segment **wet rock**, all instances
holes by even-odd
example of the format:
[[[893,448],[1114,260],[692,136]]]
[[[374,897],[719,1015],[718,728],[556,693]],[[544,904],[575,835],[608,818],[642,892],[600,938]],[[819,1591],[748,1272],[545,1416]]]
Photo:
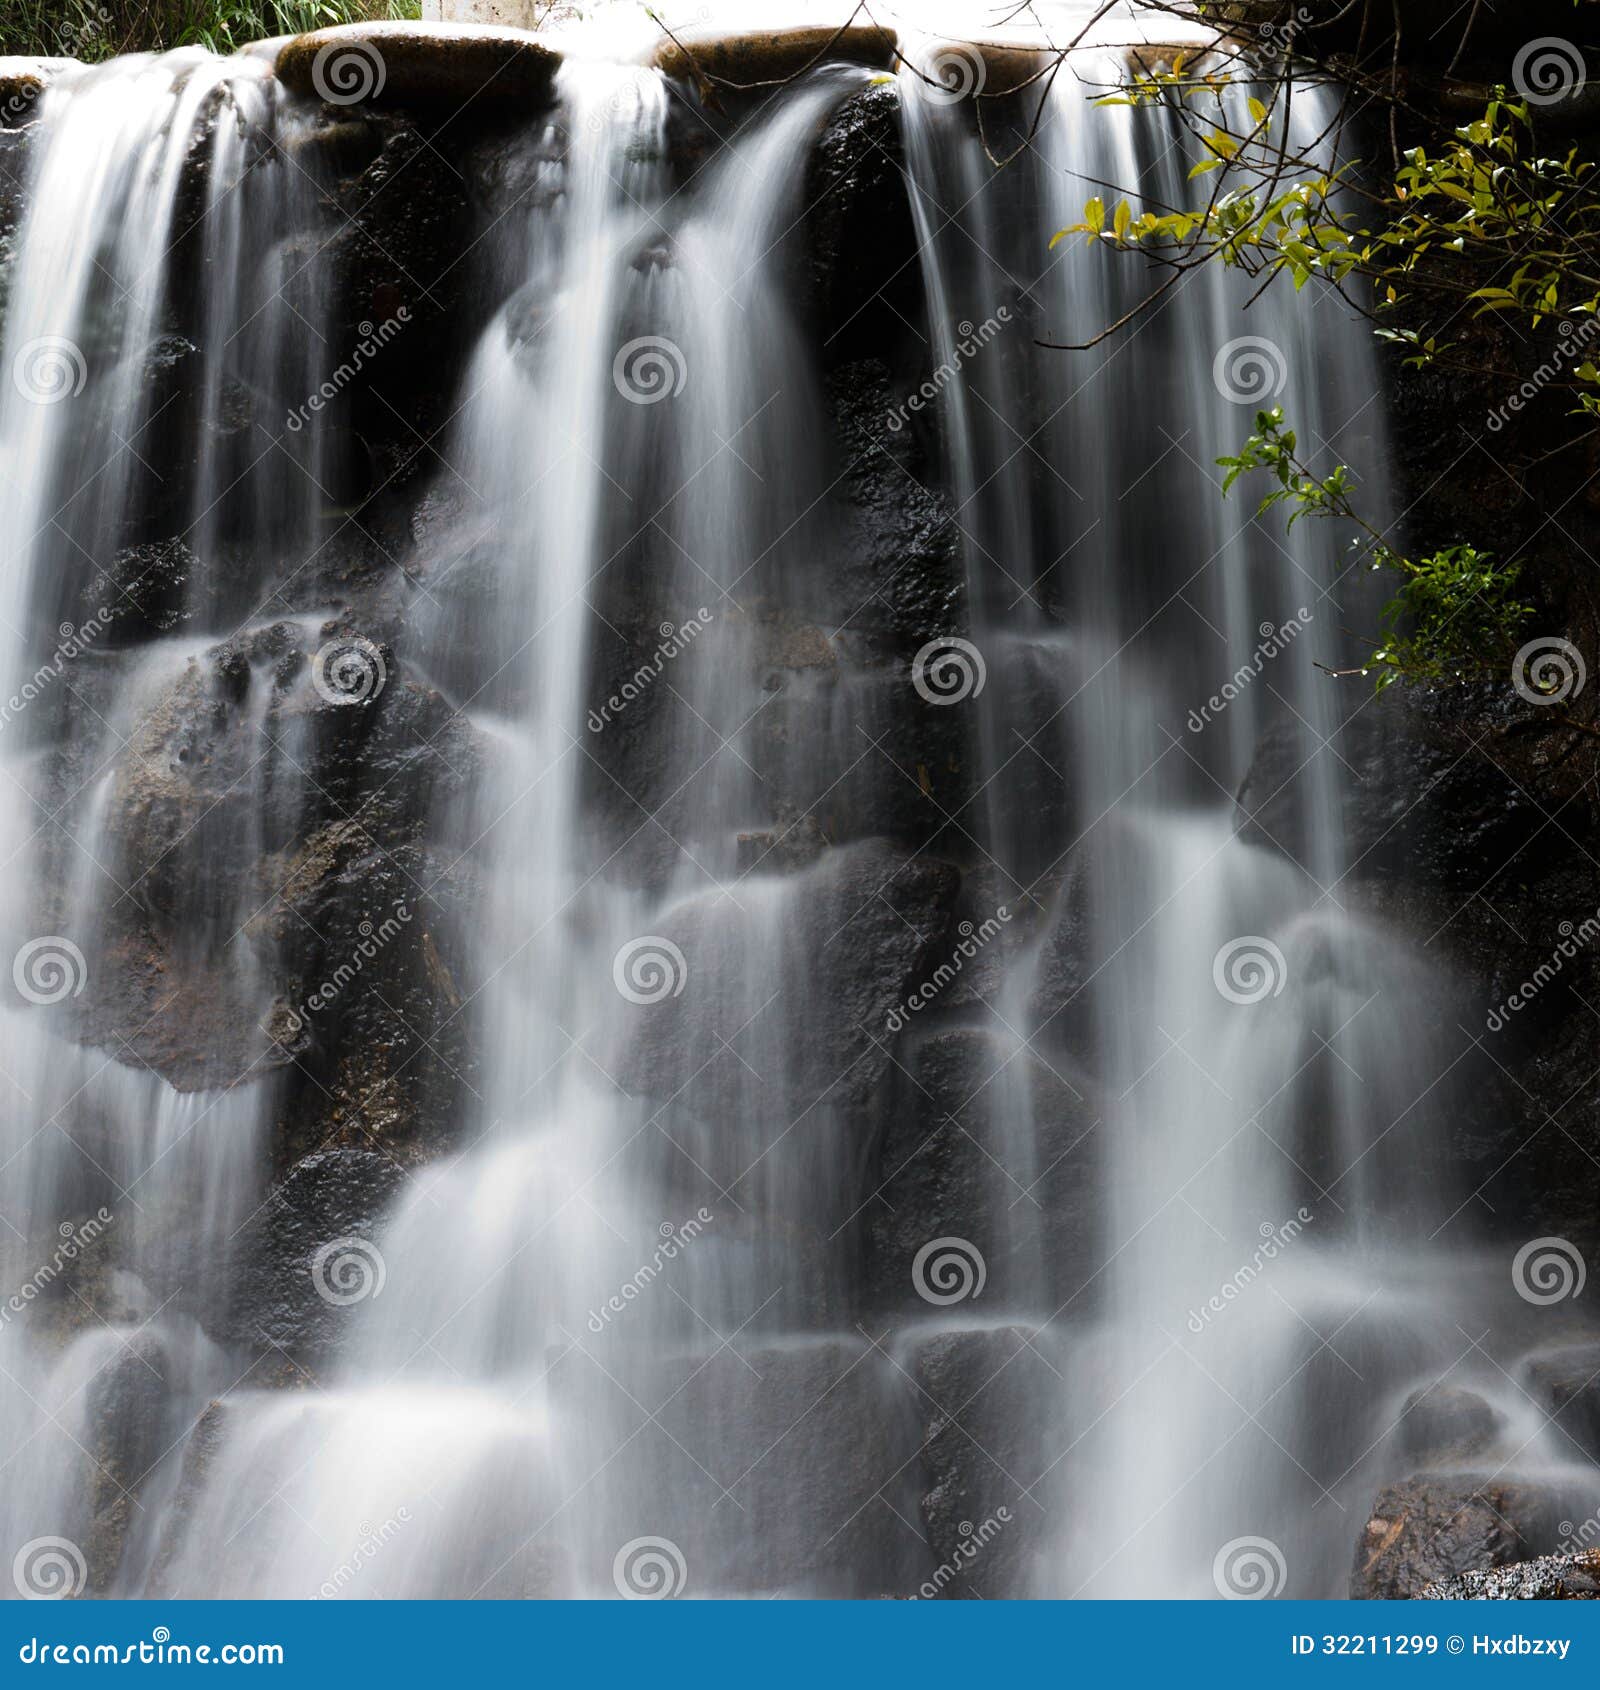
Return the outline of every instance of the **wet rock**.
[[[1571,1441],[1565,1445],[1572,1454],[1574,1445],[1592,1460],[1600,1461],[1600,1343],[1578,1344],[1534,1357],[1525,1367],[1529,1392],[1546,1410]]]
[[[720,892],[692,900],[663,915],[657,930],[618,955],[613,977],[619,982],[621,1044],[608,1069],[625,1090],[653,1098],[676,1098],[685,1108],[714,1113],[732,1108],[747,1121],[751,1110],[780,1129],[809,1106],[858,1107],[872,1094],[888,1070],[890,1056],[880,1030],[943,927],[959,878],[946,863],[909,859],[881,841],[830,851],[807,873],[767,883],[745,882],[738,901]],[[808,1030],[798,1049],[786,1031],[797,1024]]]
[[[1495,738],[1466,732],[1462,693],[1422,695],[1397,687],[1353,714],[1332,747],[1353,772],[1351,793],[1343,808],[1350,875],[1360,878],[1397,878],[1413,885],[1477,889],[1488,870],[1515,858],[1523,878],[1536,871],[1539,859],[1529,854],[1537,839],[1540,854],[1554,852],[1544,812],[1512,772]],[[1314,860],[1306,831],[1306,786],[1313,778],[1296,722],[1282,719],[1264,735],[1238,797],[1241,836],[1304,863]]]
[[[125,548],[115,554],[104,575],[88,585],[83,596],[91,605],[94,621],[106,624],[105,644],[129,644],[170,632],[197,613],[203,616],[216,608],[216,581],[193,550],[181,538],[171,537]]]
[[[844,100],[832,114],[813,151],[808,168],[801,232],[805,257],[801,288],[813,321],[812,338],[826,367],[881,353],[905,334],[905,322],[917,320],[922,275],[914,259],[917,244],[905,184],[898,87],[891,83],[866,88]]]
[[[390,442],[405,462],[418,452],[417,432],[425,435],[430,418],[445,415],[449,397],[436,372],[459,366],[479,325],[483,304],[466,296],[468,268],[459,261],[475,235],[468,179],[407,115],[385,114],[375,122],[383,142],[375,158],[356,176],[341,179],[329,189],[338,219],[330,233],[315,229],[296,237],[301,250],[289,255],[292,281],[285,296],[292,306],[325,328],[304,393],[286,395],[286,410],[331,386],[333,396],[312,419],[322,429],[334,424],[352,429],[380,454]]]
[[[162,1342],[149,1334],[135,1334],[96,1374],[86,1389],[84,1404],[89,1469],[88,1524],[83,1547],[90,1566],[90,1593],[105,1594],[115,1577],[141,1484],[167,1449],[170,1365]]]
[[[589,1572],[594,1588],[612,1588],[614,1553],[641,1537],[666,1538],[681,1552],[687,1597],[750,1593],[877,1596],[907,1591],[927,1565],[926,1551],[903,1519],[915,1518],[917,1426],[903,1380],[882,1355],[862,1344],[835,1340],[759,1346],[737,1339],[718,1353],[629,1360],[608,1355],[603,1371],[580,1345],[566,1352],[551,1373],[554,1412],[583,1444],[582,1471],[594,1471],[608,1461],[606,1484],[587,1493],[592,1540],[606,1546]],[[616,1575],[631,1584],[625,1563]]]
[[[446,101],[458,106],[468,100],[525,111],[548,100],[561,55],[526,31],[483,25],[430,26],[416,23],[376,21],[329,27],[291,38],[278,52],[275,69],[280,80],[297,93],[343,106],[366,102],[419,107]]]
[[[64,70],[78,68],[78,61],[72,58],[56,57],[0,56],[0,129],[16,129],[36,119],[39,98],[52,81]]]
[[[1600,1600],[1600,1550],[1590,1550],[1579,1554],[1542,1557],[1490,1570],[1474,1570],[1430,1584],[1418,1593],[1421,1599],[1446,1600]]]
[[[934,1570],[914,1591],[923,1599],[1015,1597],[1027,1591],[1030,1560],[1046,1547],[1050,1504],[1035,1490],[1063,1447],[1059,1414],[1051,1408],[1066,1401],[1061,1357],[1050,1340],[1025,1327],[1004,1327],[941,1333],[918,1343],[912,1368],[923,1422],[922,1467],[928,1483],[920,1508]]]
[[[1457,1459],[1481,1453],[1493,1440],[1500,1425],[1500,1417],[1481,1395],[1465,1388],[1439,1383],[1412,1394],[1404,1404],[1397,1442],[1402,1453],[1416,1460],[1449,1456]]]
[[[1461,1475],[1407,1479],[1381,1490],[1358,1547],[1349,1590],[1353,1599],[1395,1599],[1419,1596],[1428,1586],[1463,1573],[1502,1567],[1530,1558],[1556,1542],[1557,1498],[1541,1486]]]
[[[1035,1276],[1042,1274],[1052,1307],[1070,1298],[1101,1263],[1098,1111],[1083,1077],[1030,1056],[1004,1033],[954,1029],[931,1034],[899,1056],[863,1214],[866,1237],[865,1292],[872,1306],[903,1317],[926,1311],[914,1273],[920,1251],[933,1240],[953,1235],[973,1244],[985,1263],[984,1294],[1003,1307],[1030,1300]]]
[[[253,1351],[287,1354],[296,1363],[313,1368],[328,1362],[346,1339],[365,1302],[381,1294],[386,1272],[377,1235],[403,1181],[403,1170],[386,1154],[348,1148],[316,1152],[296,1164],[234,1239],[226,1272],[231,1298],[227,1323],[235,1340]]]
[[[857,25],[840,30],[824,26],[730,32],[675,32],[679,38],[663,40],[653,53],[652,62],[667,75],[721,92],[751,91],[763,85],[793,78],[815,63],[848,62],[886,71],[895,64],[896,38],[892,32],[873,25]]]
[[[914,690],[907,664],[860,666],[848,661],[826,671],[787,672],[752,722],[747,757],[773,807],[785,814],[810,816],[825,838],[837,844],[875,836],[891,837],[934,851],[960,851],[966,846],[951,818],[971,827],[966,809],[977,783],[971,716],[958,709],[928,707]],[[833,748],[833,754],[819,759],[818,745]]]
[[[922,443],[909,427],[894,428],[898,401],[886,364],[865,358],[831,373],[825,389],[841,474],[835,492],[840,504],[837,533],[825,568],[792,585],[791,602],[820,621],[845,630],[863,630],[890,636],[914,650],[936,636],[962,633],[967,627],[966,587],[959,535],[950,500],[936,488]]]

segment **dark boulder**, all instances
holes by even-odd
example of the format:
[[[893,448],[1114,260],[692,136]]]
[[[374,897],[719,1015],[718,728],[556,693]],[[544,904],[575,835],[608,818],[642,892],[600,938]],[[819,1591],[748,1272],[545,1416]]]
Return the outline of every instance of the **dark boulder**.
[[[838,509],[834,531],[823,565],[790,584],[790,599],[797,609],[828,625],[880,635],[913,652],[934,637],[968,632],[967,592],[961,538],[952,503],[938,488],[921,437],[907,422],[887,364],[867,357],[831,372],[825,389],[840,473],[833,492]]]
[[[234,1339],[251,1351],[286,1356],[307,1367],[327,1362],[344,1343],[366,1304],[381,1293],[387,1274],[377,1236],[405,1176],[392,1157],[367,1150],[337,1149],[314,1153],[296,1164],[232,1241],[226,1272],[230,1294],[229,1325]]]
[[[625,1090],[648,1097],[676,1099],[689,1109],[736,1111],[748,1126],[751,1107],[779,1131],[810,1105],[859,1106],[878,1088],[892,1060],[881,1030],[931,948],[942,938],[959,877],[946,863],[908,857],[880,840],[826,852],[809,871],[777,880],[746,882],[738,903],[718,891],[667,911],[654,934],[642,935],[619,953],[613,972],[620,996],[620,1047],[607,1069]],[[807,1029],[799,1048],[792,1047],[786,1030],[798,1024]]]
[[[1559,1505],[1554,1494],[1540,1486],[1515,1481],[1460,1475],[1406,1479],[1382,1489],[1358,1544],[1349,1593],[1353,1599],[1393,1599],[1419,1596],[1432,1583],[1464,1573],[1508,1566],[1555,1546]]]
[[[920,1598],[1014,1598],[1028,1591],[1031,1559],[1044,1553],[1052,1526],[1049,1474],[1064,1443],[1063,1410],[1066,1398],[1059,1347],[1042,1335],[1016,1325],[945,1333],[917,1340],[913,1369],[924,1427],[921,1465],[929,1483],[921,1502],[921,1515],[935,1569],[914,1591]]]
[[[1090,1087],[1064,1067],[1058,1069],[1020,1049],[1004,1032],[951,1029],[918,1040],[900,1057],[869,1184],[871,1199],[864,1212],[866,1240],[865,1292],[871,1306],[902,1317],[927,1310],[913,1274],[918,1254],[930,1241],[951,1235],[966,1241],[983,1257],[988,1295],[1004,1307],[1026,1299],[1042,1271],[1052,1305],[1078,1289],[1100,1264],[1101,1233],[1099,1113]]]
[[[1600,1343],[1589,1342],[1539,1354],[1524,1364],[1528,1391],[1567,1436],[1561,1440],[1568,1453],[1575,1455],[1580,1451],[1591,1460],[1600,1462]]]
[[[801,292],[812,318],[812,335],[826,366],[881,352],[906,334],[906,322],[917,320],[923,284],[907,188],[901,136],[899,88],[887,81],[863,89],[843,101],[832,114],[811,155],[807,171],[801,235],[804,257]]]
[[[1438,1383],[1414,1393],[1405,1402],[1397,1435],[1398,1448],[1408,1459],[1423,1460],[1448,1457],[1456,1459],[1480,1454],[1494,1440],[1502,1419],[1479,1393],[1461,1387]]]

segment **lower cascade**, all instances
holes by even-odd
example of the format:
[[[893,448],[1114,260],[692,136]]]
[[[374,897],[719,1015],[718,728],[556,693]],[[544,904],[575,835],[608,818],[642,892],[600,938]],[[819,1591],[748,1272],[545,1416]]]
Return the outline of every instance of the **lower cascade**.
[[[1276,521],[1219,494],[1217,461],[1277,399],[1401,521],[1393,428],[1370,327],[1339,305],[1204,268],[1116,336],[1148,278],[1064,230],[1107,180],[1169,207],[1189,194],[1193,135],[1162,105],[1095,107],[1125,50],[1086,45],[1065,75],[982,105],[951,97],[941,43],[907,34],[882,58],[853,42],[732,90],[592,30],[542,59],[524,45],[499,93],[445,100],[391,47],[386,90],[292,69],[301,41],[222,59],[193,49],[58,67],[0,133],[0,771],[4,771],[0,1165],[0,1544],[17,1596],[383,1598],[1415,1596],[1436,1580],[1600,1542],[1600,1337],[1581,1294],[1595,1248],[1592,1155],[1559,1190],[1536,1158],[1579,1142],[1555,1112],[1595,1048],[1587,1017],[1527,1048],[1481,1028],[1520,976],[1454,926],[1513,852],[1514,797],[1478,833],[1451,834],[1456,763],[1417,751],[1429,707],[1325,674],[1375,604],[1335,525]],[[1308,85],[1288,120],[1333,163],[1339,92]]]

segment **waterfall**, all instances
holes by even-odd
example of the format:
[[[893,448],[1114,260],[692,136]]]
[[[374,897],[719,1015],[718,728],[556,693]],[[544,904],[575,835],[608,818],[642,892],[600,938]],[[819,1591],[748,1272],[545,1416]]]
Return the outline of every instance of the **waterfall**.
[[[911,42],[893,74],[837,62],[727,106],[648,64],[568,55],[545,108],[440,147],[396,119],[290,93],[263,55],[162,54],[62,74],[30,127],[26,210],[5,281],[0,645],[5,923],[17,990],[0,1012],[6,1180],[0,1428],[37,1456],[0,1500],[0,1550],[65,1539],[89,1595],[230,1597],[1215,1596],[1252,1556],[1284,1595],[1343,1595],[1376,1487],[1397,1475],[1411,1394],[1441,1384],[1477,1393],[1494,1425],[1471,1459],[1592,1509],[1592,1473],[1533,1408],[1518,1365],[1541,1345],[1480,1227],[1448,1136],[1471,1071],[1451,974],[1370,898],[1344,826],[1355,776],[1340,747],[1371,695],[1317,671],[1376,607],[1332,526],[1283,528],[1218,495],[1216,463],[1271,401],[1390,513],[1379,375],[1368,329],[1331,301],[1198,270],[1120,335],[1070,353],[1141,300],[1149,273],[1055,232],[1107,181],[1180,204],[1191,157],[1171,111],[1090,106],[1117,66],[1086,51],[1051,88],[975,110],[928,83],[936,44]],[[895,259],[873,283],[870,357],[819,306],[811,231],[848,174],[815,186],[838,127],[888,117]],[[417,209],[406,236],[447,249],[431,272],[362,219],[427,152],[454,179],[447,239]],[[1308,141],[1333,127],[1333,94],[1303,88],[1292,121]]]

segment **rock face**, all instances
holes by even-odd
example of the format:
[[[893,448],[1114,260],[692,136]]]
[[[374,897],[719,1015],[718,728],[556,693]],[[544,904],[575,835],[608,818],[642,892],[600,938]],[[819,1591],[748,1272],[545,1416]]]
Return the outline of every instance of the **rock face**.
[[[378,1240],[381,1221],[402,1185],[403,1173],[390,1157],[371,1151],[341,1149],[315,1152],[298,1163],[234,1239],[225,1277],[237,1290],[229,1325],[240,1344],[262,1355],[316,1367],[336,1353],[362,1305],[381,1292],[386,1273]]]
[[[792,77],[816,62],[845,61],[887,71],[895,63],[896,39],[892,31],[860,25],[841,29],[820,26],[730,33],[691,32],[660,43],[652,61],[668,75],[732,93],[749,91]]]
[[[1418,1596],[1440,1580],[1523,1561],[1556,1542],[1558,1501],[1554,1494],[1533,1486],[1490,1480],[1478,1484],[1469,1476],[1412,1478],[1383,1488],[1358,1545],[1350,1588],[1352,1599],[1398,1599]]]
[[[624,1479],[610,1493],[632,1498],[626,1513],[597,1524],[592,1534],[606,1547],[595,1578],[610,1584],[614,1547],[647,1536],[668,1538],[681,1552],[687,1571],[686,1596],[797,1592],[866,1596],[905,1594],[932,1564],[907,1518],[915,1516],[917,1425],[900,1377],[879,1352],[860,1344],[824,1341],[767,1348],[739,1345],[732,1351],[607,1365],[608,1378],[584,1352],[568,1353],[555,1376],[555,1404],[582,1403],[594,1467],[609,1457],[622,1464]],[[764,1528],[781,1510],[788,1524],[781,1534]]]
[[[1031,1556],[1045,1551],[1051,1530],[1048,1473],[1067,1438],[1043,1406],[1064,1401],[1062,1358],[1049,1339],[1021,1327],[940,1333],[917,1344],[913,1370],[923,1422],[922,1467],[929,1483],[921,1499],[921,1516],[935,1568],[914,1593],[924,1599],[981,1599],[1004,1593],[1013,1597],[1028,1591]]]
[[[1527,1366],[1528,1389],[1574,1447],[1591,1460],[1600,1462],[1600,1344],[1578,1344],[1535,1357]]]
[[[918,1251],[931,1240],[950,1234],[965,1238],[984,1255],[993,1299],[1003,1304],[1029,1282],[1037,1267],[1031,1252],[1041,1248],[1052,1307],[1064,1301],[1088,1279],[1105,1256],[1100,1221],[1098,1165],[1103,1148],[1093,1088],[1064,1065],[1060,1071],[1022,1051],[1004,1037],[971,1029],[931,1033],[911,1047],[897,1069],[897,1083],[875,1160],[871,1199],[866,1208],[866,1289],[876,1306],[903,1318],[923,1311],[912,1275]],[[1020,1121],[1030,1116],[1027,1132],[1008,1144],[996,1128],[997,1115]]]
[[[895,84],[860,76],[829,115],[808,158],[781,274],[816,368],[825,480],[797,559],[763,564],[682,665],[738,662],[762,704],[738,748],[761,802],[736,841],[735,884],[672,906],[618,958],[620,1000],[581,1049],[673,1149],[627,1150],[667,1213],[693,1175],[727,1188],[712,1239],[732,1281],[785,1281],[729,1350],[690,1348],[716,1308],[687,1311],[662,1353],[624,1336],[603,1370],[582,1347],[553,1364],[552,1398],[636,1503],[506,1573],[496,1596],[608,1584],[617,1543],[663,1533],[683,1549],[692,1593],[987,1598],[1026,1592],[1071,1520],[1051,1488],[1069,1360],[1019,1313],[1027,1294],[1067,1307],[1107,1259],[1103,1112],[1086,987],[1099,965],[1093,889],[1144,846],[1114,825],[1062,856],[1077,795],[1065,737],[1049,738],[1071,656],[1047,613],[990,646],[989,704],[1031,747],[1009,779],[1025,896],[998,866],[975,715],[927,702],[912,677],[928,644],[975,634],[963,510],[945,475],[936,407],[918,403],[931,359]],[[61,621],[115,607],[94,657],[72,671],[73,743],[40,759],[45,810],[103,777],[97,824],[118,882],[75,1035],[189,1093],[256,1085],[270,1099],[258,1207],[204,1277],[206,1334],[255,1367],[251,1385],[302,1385],[335,1360],[382,1274],[383,1223],[417,1162],[454,1150],[483,1105],[471,938],[485,918],[480,806],[503,709],[525,704],[487,662],[482,625],[514,614],[495,526],[442,463],[478,332],[498,308],[525,370],[552,309],[511,229],[556,203],[571,137],[548,119],[559,55],[528,32],[367,24],[294,37],[275,60],[306,120],[260,168],[293,170],[310,207],[281,250],[291,305],[314,323],[312,382],[360,366],[312,423],[285,433],[283,399],[230,374],[206,443],[185,427],[154,429],[123,527],[88,581],[62,582]],[[1450,1141],[1497,1244],[1558,1232],[1600,1263],[1592,1077],[1600,947],[1580,951],[1527,1005],[1485,1023],[1550,957],[1553,924],[1600,908],[1583,745],[1530,732],[1530,710],[1494,685],[1350,700],[1333,747],[1351,772],[1344,900],[1442,959],[1474,1042],[1450,1093]],[[1504,1422],[1477,1392],[1437,1385],[1407,1399],[1394,1446],[1414,1476],[1384,1486],[1357,1546],[1352,1595],[1592,1596],[1594,1556],[1527,1559],[1558,1541],[1555,1492],[1473,1474]],[[701,820],[662,683],[581,745],[580,801],[605,881],[644,901],[674,881]],[[1551,509],[1577,552],[1600,555],[1596,508],[1535,473],[1438,476],[1439,441],[1465,454],[1471,378],[1393,373],[1399,500],[1433,531],[1482,535],[1510,556]],[[894,37],[869,27],[727,34],[663,47],[654,61],[676,80],[664,165],[688,195],[733,118],[818,53],[889,73]],[[103,1484],[88,1501],[94,1589],[113,1587],[137,1481],[172,1440],[173,1357],[141,1343],[100,1377],[89,1411]],[[251,543],[254,512],[226,503],[207,553],[181,519],[204,445],[237,459],[279,449],[328,472],[309,557]],[[594,694],[617,696],[700,602],[667,602],[661,544],[645,533],[595,587]],[[1239,835],[1262,850],[1304,856],[1301,744],[1282,726],[1262,735],[1236,798]],[[1524,1383],[1574,1450],[1600,1461],[1600,1349],[1576,1342],[1532,1359]],[[192,410],[208,355],[196,273],[174,285],[173,322],[133,372],[155,415]],[[0,62],[0,288],[17,222],[41,69]],[[982,1259],[982,1290],[938,1314],[917,1281],[920,1252],[953,1237]],[[359,642],[385,680],[356,708],[321,696],[312,677],[326,647]],[[215,1406],[191,1432],[178,1515],[202,1486],[230,1413]],[[53,836],[40,918],[55,928],[81,844]],[[635,270],[669,287],[682,256],[652,230],[634,255]],[[1038,70],[1027,54],[985,54],[994,94]],[[1015,923],[948,971],[964,937],[1011,902]],[[1540,610],[1562,627],[1587,588],[1574,566]],[[431,617],[461,633],[422,673],[417,629]],[[1473,48],[1503,58],[1503,27],[1480,8]],[[1017,1026],[1000,1019],[1002,987],[1028,984]],[[1027,330],[993,351],[1022,365]]]
[[[1424,1600],[1600,1600],[1600,1551],[1591,1550],[1580,1554],[1549,1556],[1493,1569],[1471,1571],[1430,1584],[1418,1594]]]
[[[916,976],[916,970],[942,935],[958,881],[954,870],[937,862],[906,863],[898,852],[879,842],[827,852],[805,875],[751,891],[749,914],[716,895],[684,905],[661,924],[660,937],[682,954],[682,968],[668,958],[667,968],[697,988],[676,991],[659,1002],[628,1004],[621,1019],[622,1048],[612,1074],[627,1089],[652,1098],[687,1097],[699,1109],[713,1111],[746,1095],[746,1086],[794,1107],[860,1105],[888,1071],[889,1053],[871,1030],[882,1027]],[[786,1017],[803,1016],[812,1036],[804,1052],[783,1051],[767,1007],[781,999]],[[754,1058],[754,1076],[735,1054],[718,1054],[731,1039]],[[773,941],[780,930],[789,940],[781,949]],[[632,966],[645,967],[647,946]],[[638,986],[647,993],[652,984],[641,976]]]
[[[1413,1394],[1404,1405],[1398,1441],[1402,1452],[1412,1458],[1460,1459],[1479,1454],[1491,1443],[1501,1424],[1499,1415],[1480,1394],[1462,1387],[1440,1384]]]
[[[561,56],[527,32],[488,25],[458,24],[447,35],[401,22],[380,21],[331,27],[291,38],[278,52],[275,68],[280,79],[294,91],[341,105],[369,101],[425,106],[436,101],[481,99],[491,104],[508,103],[524,110],[547,99]]]

